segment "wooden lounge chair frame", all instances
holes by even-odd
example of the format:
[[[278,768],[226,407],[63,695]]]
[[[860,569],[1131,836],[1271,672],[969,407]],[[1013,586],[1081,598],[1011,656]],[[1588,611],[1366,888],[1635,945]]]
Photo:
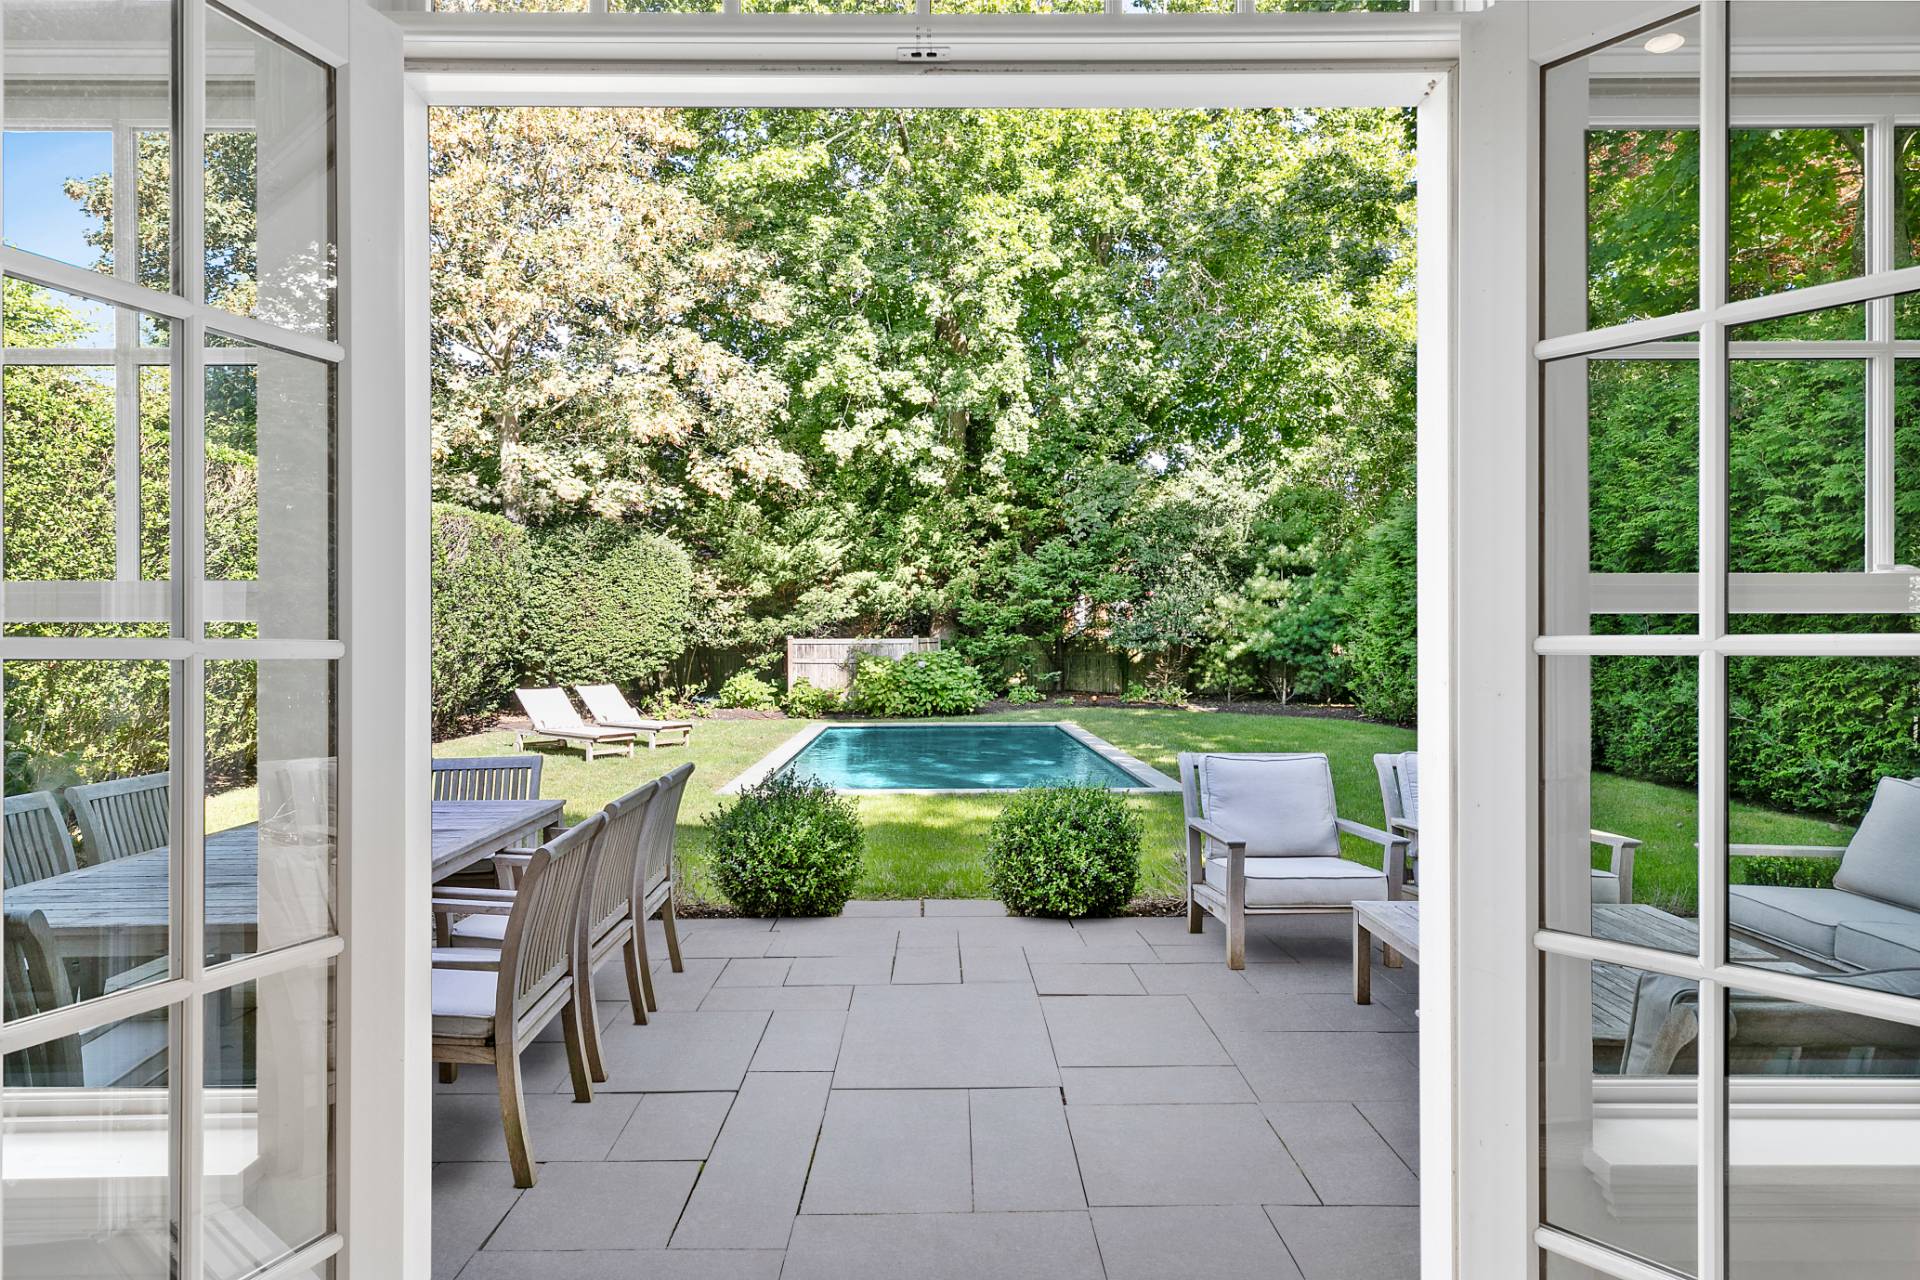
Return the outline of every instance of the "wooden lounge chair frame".
[[[645,735],[650,750],[656,749],[660,735],[674,733],[681,734],[679,745],[689,745],[693,724],[691,720],[650,718],[639,715],[616,686],[611,684],[573,685],[596,724],[607,728],[631,730]]]
[[[611,754],[606,748],[623,746],[622,754],[630,758],[634,755],[636,735],[632,730],[590,725],[580,717],[563,688],[516,689],[516,697],[532,722],[532,729],[515,731],[515,752],[523,751],[527,740],[553,740],[563,743],[574,742],[582,745],[589,763],[595,758],[596,747],[602,748],[602,754]]]

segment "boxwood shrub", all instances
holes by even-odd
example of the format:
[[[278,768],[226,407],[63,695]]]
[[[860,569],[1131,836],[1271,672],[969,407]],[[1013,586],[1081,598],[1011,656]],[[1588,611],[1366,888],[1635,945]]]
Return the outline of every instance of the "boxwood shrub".
[[[848,701],[853,710],[863,714],[891,717],[916,717],[973,713],[991,699],[983,675],[955,652],[939,650],[893,659],[870,654],[857,657]]]
[[[822,916],[837,914],[849,899],[861,873],[864,833],[856,804],[822,782],[777,775],[748,788],[707,819],[709,864],[714,883],[733,906],[749,916]]]
[[[1024,915],[1071,917],[1113,914],[1127,905],[1136,890],[1143,825],[1122,795],[1094,787],[1035,788],[1017,793],[991,825],[984,861],[991,890],[1013,913]]]

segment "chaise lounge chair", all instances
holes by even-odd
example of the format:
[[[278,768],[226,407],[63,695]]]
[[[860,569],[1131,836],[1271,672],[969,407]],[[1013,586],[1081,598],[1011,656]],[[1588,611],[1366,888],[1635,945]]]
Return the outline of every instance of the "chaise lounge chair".
[[[622,754],[630,757],[634,755],[636,735],[633,730],[588,724],[581,718],[563,688],[516,689],[516,697],[532,722],[532,729],[515,732],[515,749],[520,752],[529,738],[576,742],[583,746],[588,761],[595,759],[595,748],[624,747]]]
[[[650,750],[656,749],[660,734],[680,733],[680,745],[689,745],[693,723],[689,720],[644,718],[630,705],[617,687],[611,684],[575,685],[575,690],[598,726],[629,731],[646,736]]]
[[[1410,839],[1338,817],[1330,765],[1323,753],[1182,753],[1179,757],[1187,832],[1190,933],[1202,932],[1204,911],[1224,920],[1227,927],[1227,959],[1230,970],[1245,968],[1245,917],[1250,914],[1350,913],[1354,901],[1401,899]],[[1341,858],[1342,832],[1381,844],[1384,871]]]

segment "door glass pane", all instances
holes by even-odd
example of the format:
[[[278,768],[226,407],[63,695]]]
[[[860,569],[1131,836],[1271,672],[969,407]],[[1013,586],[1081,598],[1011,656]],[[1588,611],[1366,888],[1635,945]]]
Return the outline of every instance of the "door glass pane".
[[[210,335],[206,376],[206,565],[209,637],[319,639],[333,636],[334,512],[333,369],[322,362]]]
[[[609,12],[721,12],[721,0],[610,0]]]
[[[207,785],[206,815],[207,943],[210,964],[331,934],[337,818],[332,662],[292,660],[265,662],[221,660],[206,663]]]
[[[1894,985],[1911,980],[1915,997],[1920,997],[1920,785],[1920,746],[1913,729],[1920,720],[1920,659],[1881,657],[1738,657],[1728,659],[1728,786],[1730,795],[1752,807],[1730,813],[1729,923],[1735,939],[1754,943],[1773,957],[1763,962],[1735,959],[1846,982],[1861,974],[1907,971]]]
[[[1548,69],[1545,78],[1545,332],[1552,336],[1688,310],[1698,305],[1698,239],[1699,19],[1693,14]]]
[[[5,662],[5,945],[9,967],[33,954],[32,981],[17,981],[13,967],[7,970],[6,1017],[16,1018],[168,977],[170,879],[169,664],[161,661],[15,661]]]
[[[1547,860],[1543,873],[1548,928],[1686,954],[1698,952],[1697,803],[1697,661],[1689,657],[1604,656],[1548,658],[1543,668],[1543,795]]]
[[[173,5],[167,0],[9,0],[4,7],[5,138],[0,167],[4,172],[4,237],[7,244],[71,264],[114,274],[162,290],[171,289],[170,208],[171,37]],[[123,226],[115,224],[115,209],[135,203],[139,216]]]
[[[1734,128],[1729,135],[1729,298],[1736,301],[1854,277],[1865,272],[1867,247],[1865,219],[1865,130],[1857,128]],[[1856,306],[1800,314],[1747,326],[1736,336],[1750,339],[1865,338],[1864,308]],[[1742,104],[1735,100],[1736,121]]]
[[[1104,0],[933,0],[933,13],[1039,14],[1060,13],[1104,13]]]
[[[1894,398],[1894,482],[1893,491],[1895,533],[1894,557],[1896,565],[1909,568],[1920,567],[1920,359],[1895,361]],[[1920,609],[1920,582],[1916,582],[1911,607]]]
[[[1920,1274],[1920,1124],[1905,1106],[1889,1109],[1882,1103],[1886,1086],[1913,1082],[1920,1074],[1920,1028],[1737,990],[1730,991],[1727,1068],[1730,1077],[1728,1206],[1731,1280],[1792,1280],[1815,1275],[1890,1279]],[[1785,1082],[1793,1086],[1802,1105],[1780,1107],[1774,1099]]]
[[[1695,1263],[1698,1127],[1696,1084],[1698,987],[1691,982],[1630,968],[1547,954],[1544,958],[1544,1218],[1554,1227],[1683,1272],[1692,1272]]]
[[[909,0],[743,0],[741,8],[744,13],[860,13],[869,14],[910,12],[913,7]]]
[[[432,8],[439,11],[452,12],[588,12],[588,0],[434,0]]]
[[[216,1280],[236,1280],[324,1235],[330,1228],[329,1152],[332,1134],[332,963],[244,983],[206,998],[207,1052],[205,1067],[205,1240],[208,1272]]]
[[[1907,126],[1895,130],[1895,226],[1893,230],[1894,266],[1900,269],[1920,263],[1920,127]],[[1920,292],[1903,296],[1896,303],[1896,338],[1920,340]]]
[[[207,134],[205,144],[206,297],[210,303],[293,330],[322,335],[332,334],[335,281],[333,211],[334,180],[332,74],[325,66],[210,5],[207,17]]]
[[[1859,573],[1865,569],[1867,406],[1867,367],[1865,361],[1739,359],[1730,364],[1728,380],[1729,475],[1728,562],[1732,573]]]
[[[116,1280],[168,1280],[172,1253],[168,1071],[168,1015],[163,1009],[8,1054],[4,1061],[4,1132],[0,1134],[0,1267],[11,1280],[71,1280],[78,1277],[112,1277]]]
[[[173,611],[170,590],[170,476],[171,368],[165,362],[168,322],[8,277],[5,283],[7,344],[15,350],[0,379],[5,425],[0,437],[0,476],[7,498],[1,518],[6,570],[6,635],[115,637],[168,635]],[[116,324],[163,344],[114,348]],[[43,364],[25,350],[47,351]]]

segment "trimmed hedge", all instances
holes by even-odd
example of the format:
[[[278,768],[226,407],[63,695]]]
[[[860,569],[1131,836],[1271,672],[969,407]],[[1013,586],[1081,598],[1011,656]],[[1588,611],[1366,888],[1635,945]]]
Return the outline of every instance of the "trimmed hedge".
[[[1417,715],[1417,621],[1414,603],[1417,597],[1416,506],[1410,497],[1367,534],[1364,547],[1348,585],[1347,657],[1349,686],[1359,707],[1371,717],[1394,723],[1411,724]]]
[[[734,802],[709,816],[707,854],[714,883],[732,905],[747,915],[821,916],[837,914],[849,899],[861,873],[864,833],[856,803],[817,780],[777,775],[742,791]]]
[[[521,656],[532,577],[529,540],[525,529],[500,516],[438,503],[432,513],[431,583],[432,587],[432,723],[436,738],[456,732],[468,719],[497,711],[513,688]]]
[[[1094,787],[1033,788],[1017,793],[992,823],[984,861],[991,891],[1015,914],[1068,918],[1116,913],[1130,902],[1137,884],[1143,824],[1122,796]]]
[[[631,689],[651,684],[685,651],[691,616],[692,571],[687,552],[664,537],[596,519],[554,527],[534,534],[523,671],[527,679],[540,684],[611,683]]]

